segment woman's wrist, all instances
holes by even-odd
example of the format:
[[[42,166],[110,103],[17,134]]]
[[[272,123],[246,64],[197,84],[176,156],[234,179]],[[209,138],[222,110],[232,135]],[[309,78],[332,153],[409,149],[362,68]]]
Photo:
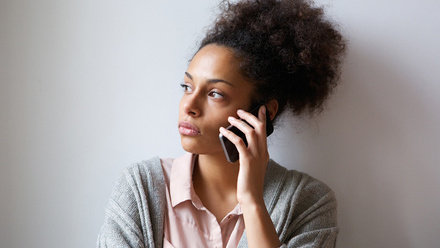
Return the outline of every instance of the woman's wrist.
[[[261,206],[265,206],[265,205],[262,193],[255,193],[247,192],[243,194],[237,194],[237,198],[239,205],[240,203],[241,208],[246,207],[251,207]]]
[[[266,211],[267,211],[265,204],[263,199],[259,200],[253,199],[255,200],[248,199],[250,200],[244,201],[239,202],[240,206],[242,210],[242,211],[247,210],[254,211],[262,209]]]
[[[240,205],[243,215],[246,227],[246,231],[248,240],[249,247],[278,247],[281,245],[278,236],[276,232],[272,221],[263,200],[256,202],[248,202]]]

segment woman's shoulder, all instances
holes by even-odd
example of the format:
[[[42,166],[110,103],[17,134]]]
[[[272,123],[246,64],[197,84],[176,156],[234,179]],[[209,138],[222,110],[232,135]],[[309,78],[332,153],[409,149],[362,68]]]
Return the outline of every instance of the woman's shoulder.
[[[161,164],[161,160],[158,156],[129,165],[123,169],[114,187],[111,198],[117,202],[128,212],[132,210],[136,212],[136,206],[147,205],[151,203],[156,203],[161,202],[165,195],[165,183],[164,176]]]
[[[157,172],[157,168],[160,168],[161,164],[161,158],[160,158],[156,156],[151,158],[137,162],[131,164],[124,169],[124,173],[134,174],[138,171],[148,171]]]
[[[306,173],[295,170],[289,170],[272,160],[270,160],[267,173],[266,180],[268,190],[272,191],[282,199],[289,199],[298,201],[305,205],[312,205],[323,200],[336,202],[334,192],[328,185]]]
[[[159,180],[163,180],[162,159],[156,156],[148,159],[133,163],[123,169],[122,174],[127,180],[132,181],[136,181],[140,180],[142,181]]]
[[[161,164],[161,159],[158,157],[152,157],[152,158],[133,163],[122,170],[116,184],[114,193],[119,192],[120,195],[128,195],[128,193],[133,194],[134,191],[136,196],[139,192],[143,194],[152,190],[159,188],[164,185],[164,175]]]
[[[158,242],[161,248],[161,239],[163,235],[162,227],[159,223],[163,223],[163,214],[165,207],[165,186],[161,164],[161,160],[158,156],[150,159],[134,163],[123,169],[111,194],[109,202],[107,206],[105,222],[101,230],[98,242],[104,244],[120,247],[122,243],[129,242],[131,246],[142,247],[148,240],[149,247],[153,247],[154,242]]]
[[[294,170],[289,170],[275,162],[272,159],[269,164],[266,178],[265,197],[266,206],[270,212],[273,222],[282,225],[287,224],[292,225],[291,229],[298,233],[301,233],[302,228],[313,230],[317,230],[323,228],[331,228],[336,227],[336,211],[337,205],[335,195],[332,189],[324,183],[317,179],[305,173]]]

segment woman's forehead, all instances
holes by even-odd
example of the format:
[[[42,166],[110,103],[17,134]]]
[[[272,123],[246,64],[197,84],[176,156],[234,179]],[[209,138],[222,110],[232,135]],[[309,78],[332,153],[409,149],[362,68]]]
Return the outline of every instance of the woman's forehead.
[[[245,82],[248,84],[243,75],[241,74],[239,66],[240,62],[232,51],[226,47],[211,44],[204,47],[197,52],[191,61],[187,70],[187,73],[195,80],[203,80],[218,79],[226,81],[238,86]]]

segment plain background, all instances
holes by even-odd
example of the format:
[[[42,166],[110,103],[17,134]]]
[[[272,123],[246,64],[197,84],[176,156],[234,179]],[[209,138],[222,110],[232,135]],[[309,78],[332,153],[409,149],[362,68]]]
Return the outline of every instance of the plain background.
[[[183,154],[176,125],[183,73],[207,25],[212,21],[218,0],[178,1],[151,0],[145,1],[94,1],[86,0],[62,1],[0,0],[0,210],[0,248],[93,247],[104,217],[104,209],[113,186],[121,170],[132,163],[155,156],[175,157]],[[326,6],[328,16],[339,23],[342,31],[350,43],[340,85],[329,102],[327,110],[316,118],[293,119],[287,115],[269,141],[271,157],[289,168],[304,171],[325,182],[335,190],[339,203],[339,226],[338,247],[437,247],[440,242],[440,18],[440,2],[432,0],[398,0],[376,1],[352,0],[328,1],[320,0],[318,4]]]

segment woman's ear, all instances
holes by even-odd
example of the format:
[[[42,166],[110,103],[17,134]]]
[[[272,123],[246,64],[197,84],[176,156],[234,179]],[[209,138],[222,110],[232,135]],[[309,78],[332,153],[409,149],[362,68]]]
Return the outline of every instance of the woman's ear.
[[[273,120],[278,110],[278,101],[274,99],[271,99],[273,100],[269,100],[266,104],[266,107],[271,120]]]

